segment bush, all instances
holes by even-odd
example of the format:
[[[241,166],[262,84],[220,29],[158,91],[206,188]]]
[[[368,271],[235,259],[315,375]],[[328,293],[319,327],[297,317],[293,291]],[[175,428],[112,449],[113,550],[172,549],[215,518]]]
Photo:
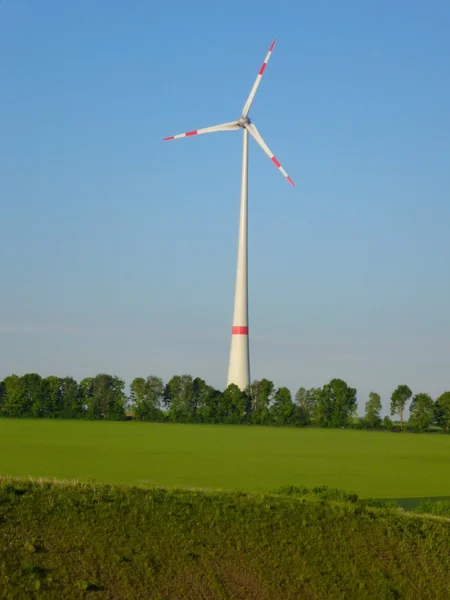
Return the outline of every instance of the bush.
[[[387,430],[391,431],[392,430],[394,426],[392,421],[390,417],[386,415],[383,419],[382,422],[382,427]]]

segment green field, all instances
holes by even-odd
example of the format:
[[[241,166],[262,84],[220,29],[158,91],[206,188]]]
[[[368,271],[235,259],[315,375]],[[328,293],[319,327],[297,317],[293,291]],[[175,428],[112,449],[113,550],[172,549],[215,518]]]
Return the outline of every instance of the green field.
[[[444,477],[450,457],[450,436],[423,434],[400,434],[342,430],[273,428],[265,427],[158,424],[130,422],[102,422],[0,419],[0,474],[6,475],[48,477],[83,480],[89,478],[108,483],[186,487],[263,492],[288,484],[325,485],[357,492],[361,496],[379,498],[410,498],[450,496],[450,478]]]

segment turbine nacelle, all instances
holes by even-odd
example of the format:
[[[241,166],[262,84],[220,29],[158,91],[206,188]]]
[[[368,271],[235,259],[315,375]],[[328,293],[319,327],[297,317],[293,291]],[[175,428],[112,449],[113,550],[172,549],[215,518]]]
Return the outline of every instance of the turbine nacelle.
[[[243,115],[238,121],[239,126],[242,128],[246,127],[247,124],[248,126],[251,122],[249,118],[249,117]]]

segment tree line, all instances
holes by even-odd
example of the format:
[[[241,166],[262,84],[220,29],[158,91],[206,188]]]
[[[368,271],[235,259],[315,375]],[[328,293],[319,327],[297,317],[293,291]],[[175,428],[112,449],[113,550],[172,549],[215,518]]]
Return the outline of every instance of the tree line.
[[[332,428],[346,427],[376,429],[426,431],[433,427],[448,432],[450,428],[450,391],[446,391],[435,400],[425,393],[414,394],[407,385],[400,385],[391,393],[390,416],[381,417],[382,405],[380,395],[372,391],[365,405],[365,414],[361,418],[357,413],[357,391],[341,379],[335,378],[321,388],[299,388],[293,398],[288,387],[276,388],[271,380],[265,379],[255,381],[243,392],[234,383],[222,391],[207,384],[203,379],[189,375],[175,375],[166,384],[158,376],[137,377],[130,384],[129,393],[125,393],[125,381],[114,375],[101,374],[78,381],[71,377],[42,377],[34,372],[23,376],[11,375],[0,382],[0,416],[15,418],[35,418],[119,420],[132,416],[135,420],[159,422],[244,424],[304,427],[308,426]],[[393,423],[391,416],[398,416],[400,423]],[[409,407],[409,418],[405,422],[405,412]]]

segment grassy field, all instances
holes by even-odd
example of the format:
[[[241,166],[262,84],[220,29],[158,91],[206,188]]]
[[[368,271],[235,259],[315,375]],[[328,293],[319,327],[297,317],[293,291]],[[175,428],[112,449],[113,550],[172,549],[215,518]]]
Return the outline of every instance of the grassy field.
[[[0,598],[31,600],[52,599],[191,600],[292,600],[300,598],[310,600],[443,600],[448,594],[450,520],[403,513],[400,509],[381,508],[335,494],[331,498],[302,491],[299,496],[267,494],[219,493],[114,487],[95,484],[36,482],[0,478]]]
[[[420,434],[398,434],[344,430],[298,429],[261,427],[153,424],[130,422],[99,422],[1,419],[0,424],[0,475],[50,477],[83,480],[89,478],[104,482],[169,487],[191,487],[259,492],[290,484],[323,485],[355,491],[361,496],[379,498],[413,498],[450,496],[450,478],[442,476],[447,470],[450,453],[450,436]]]

